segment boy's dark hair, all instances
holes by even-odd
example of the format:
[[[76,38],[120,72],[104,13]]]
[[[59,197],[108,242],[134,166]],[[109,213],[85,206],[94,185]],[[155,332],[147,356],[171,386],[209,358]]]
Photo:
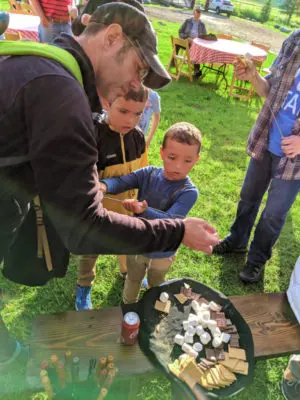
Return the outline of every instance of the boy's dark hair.
[[[171,126],[166,132],[164,136],[163,141],[162,147],[165,148],[168,139],[174,140],[180,143],[191,145],[198,145],[198,153],[200,153],[202,144],[202,136],[200,130],[190,123],[186,122],[180,122]]]
[[[136,102],[144,102],[148,100],[149,93],[149,89],[141,85],[138,91],[133,90],[129,90],[129,92],[124,95],[125,100],[132,100]]]

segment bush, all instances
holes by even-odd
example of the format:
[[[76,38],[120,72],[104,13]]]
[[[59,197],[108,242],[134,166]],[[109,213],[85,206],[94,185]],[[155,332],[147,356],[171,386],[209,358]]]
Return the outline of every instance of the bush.
[[[254,20],[259,21],[260,21],[260,16],[259,11],[252,8],[239,8],[235,7],[233,14],[241,18]]]
[[[271,0],[267,0],[261,10],[260,17],[260,21],[263,23],[267,22],[269,20],[271,11]]]

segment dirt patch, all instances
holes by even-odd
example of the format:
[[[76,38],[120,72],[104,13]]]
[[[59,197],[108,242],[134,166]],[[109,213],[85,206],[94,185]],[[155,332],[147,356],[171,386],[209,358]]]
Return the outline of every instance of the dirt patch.
[[[270,46],[271,50],[277,53],[280,50],[283,40],[287,37],[279,32],[272,31],[257,23],[245,20],[241,20],[218,15],[214,13],[207,13],[203,12],[201,18],[205,24],[208,31],[213,31],[232,35],[242,40],[250,42],[253,41],[265,44]],[[177,10],[165,8],[147,7],[146,5],[146,14],[150,17],[161,19],[171,22],[183,23],[185,19],[192,15],[192,13],[184,10]]]

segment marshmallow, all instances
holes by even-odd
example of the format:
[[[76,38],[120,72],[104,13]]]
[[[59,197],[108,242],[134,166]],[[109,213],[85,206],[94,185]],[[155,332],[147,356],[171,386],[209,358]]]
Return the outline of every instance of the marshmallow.
[[[220,329],[221,328],[215,327],[217,328],[211,329],[212,336],[215,337],[221,337],[222,333]]]
[[[161,302],[166,303],[169,299],[169,297],[168,293],[164,292],[163,292],[160,294],[160,298],[159,298]]]
[[[195,342],[193,345],[193,349],[199,353],[200,352],[203,350],[203,345],[199,342]]]
[[[199,337],[204,331],[204,329],[202,325],[198,325],[196,328],[196,333]]]
[[[203,345],[209,344],[208,343],[211,341],[211,337],[209,333],[207,332],[205,332],[200,335],[200,339]]]
[[[215,336],[212,342],[212,346],[215,348],[220,347],[222,344],[222,338],[218,336],[216,338]]]
[[[194,348],[189,345],[190,344],[184,343],[182,346],[182,350],[186,353],[195,358],[197,358],[198,354],[198,352],[193,349]]]
[[[187,330],[190,325],[191,327],[190,321],[185,320],[185,321],[182,322],[183,326],[183,329],[186,331]]]
[[[200,316],[201,320],[206,322],[207,323],[210,319],[210,313],[207,309],[207,311],[203,311]]]
[[[200,306],[201,311],[206,311],[210,309],[209,305],[205,303],[202,303]]]
[[[179,345],[182,346],[184,344],[185,340],[184,341],[184,336],[180,335],[181,334],[176,334],[174,338],[174,342]]]
[[[227,333],[224,332],[221,334],[221,338],[224,343],[228,343],[230,341],[231,335]]]
[[[195,327],[191,325],[189,325],[186,331],[186,333],[187,333],[194,336],[196,333],[196,327]]]
[[[208,306],[209,306],[209,308],[213,311],[218,311],[220,310],[220,306],[213,301],[211,301]]]
[[[198,324],[198,317],[194,314],[189,314],[188,319],[188,320],[190,324],[190,325],[195,326],[199,325]]]
[[[211,330],[213,330],[217,328],[217,322],[214,320],[208,320],[207,323],[208,328]]]
[[[184,336],[184,341],[185,343],[189,343],[192,344],[194,340],[193,337],[195,335],[189,334],[191,333],[186,332]]]
[[[192,308],[196,314],[198,314],[202,311],[201,310],[199,303],[195,300],[194,299],[191,303]]]

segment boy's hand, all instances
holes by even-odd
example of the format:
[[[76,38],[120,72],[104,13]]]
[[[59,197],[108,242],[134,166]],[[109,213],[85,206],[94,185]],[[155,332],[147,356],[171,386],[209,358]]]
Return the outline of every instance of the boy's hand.
[[[293,158],[300,154],[300,136],[291,135],[291,136],[283,138],[281,142],[281,146],[282,150],[288,158]]]
[[[86,24],[87,26],[91,17],[91,15],[87,14],[83,14],[81,17],[81,23],[86,26]]]
[[[123,201],[123,207],[128,211],[130,211],[134,213],[135,214],[140,214],[144,212],[147,209],[148,205],[146,200],[139,202],[138,200],[132,199],[127,199]]]
[[[101,182],[100,183],[100,190],[104,192],[102,193],[106,193],[107,191],[107,187],[105,183]]]
[[[49,27],[50,23],[46,16],[40,18],[41,24],[42,26],[46,28]]]
[[[205,221],[201,219],[197,218],[189,218],[184,220],[185,232],[182,243],[188,247],[194,250],[201,251],[211,256],[213,249],[213,247],[219,243],[219,238],[217,233],[215,229]]]

